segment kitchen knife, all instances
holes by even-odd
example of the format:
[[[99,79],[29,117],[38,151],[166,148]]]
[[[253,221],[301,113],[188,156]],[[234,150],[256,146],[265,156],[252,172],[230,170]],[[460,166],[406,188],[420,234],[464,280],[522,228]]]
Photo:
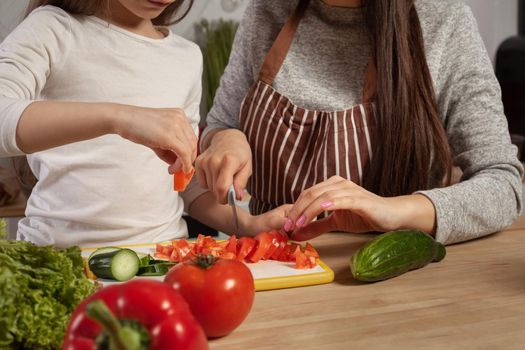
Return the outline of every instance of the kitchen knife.
[[[238,230],[239,230],[238,216],[237,215],[235,200],[236,196],[235,191],[233,184],[232,184],[228,192],[228,204],[231,206],[233,214],[234,220],[235,230],[234,234],[239,234]]]

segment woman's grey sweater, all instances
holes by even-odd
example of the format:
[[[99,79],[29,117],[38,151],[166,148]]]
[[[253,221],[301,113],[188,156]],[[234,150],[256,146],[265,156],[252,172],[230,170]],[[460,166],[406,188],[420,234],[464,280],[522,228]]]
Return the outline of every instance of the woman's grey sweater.
[[[423,30],[427,59],[436,91],[440,114],[453,151],[454,163],[462,169],[463,175],[460,184],[420,192],[431,200],[435,207],[437,218],[436,236],[439,241],[449,244],[483,236],[509,226],[521,211],[523,166],[516,157],[517,149],[511,142],[501,100],[501,94],[491,63],[479,34],[476,22],[469,8],[457,0],[417,0],[417,8]],[[300,25],[289,53],[274,83],[274,87],[298,105],[309,109],[326,110],[345,109],[360,102],[363,77],[370,50],[364,28],[364,19],[360,9],[331,7],[320,0],[312,0]],[[207,118],[208,127],[205,132],[217,128],[239,128],[239,109],[242,100],[256,79],[265,56],[282,26],[299,0],[251,0],[238,30],[229,64],[223,77],[212,108]]]

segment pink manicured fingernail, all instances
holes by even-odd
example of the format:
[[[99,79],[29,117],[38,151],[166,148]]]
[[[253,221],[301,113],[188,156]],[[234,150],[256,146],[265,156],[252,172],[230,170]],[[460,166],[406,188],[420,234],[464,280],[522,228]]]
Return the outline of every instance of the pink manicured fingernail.
[[[304,224],[306,220],[306,216],[304,215],[302,215],[296,222],[296,226],[299,227],[300,227]]]
[[[287,219],[284,225],[284,229],[286,232],[290,231],[291,227],[293,223],[291,220],[292,219]]]
[[[326,209],[332,206],[333,206],[333,202],[329,201],[325,202],[324,201],[321,205],[322,208]]]

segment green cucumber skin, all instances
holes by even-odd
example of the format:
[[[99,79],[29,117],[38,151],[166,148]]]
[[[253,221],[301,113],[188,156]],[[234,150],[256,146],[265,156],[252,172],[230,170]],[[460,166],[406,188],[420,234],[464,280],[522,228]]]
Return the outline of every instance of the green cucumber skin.
[[[90,254],[88,259],[90,259],[95,256],[101,254],[118,251],[119,250],[123,248],[115,247],[105,247],[103,248],[99,248],[94,251]]]
[[[125,281],[130,279],[136,275],[139,269],[140,261],[137,255],[133,250],[127,249],[120,249],[118,250],[112,251],[105,253],[98,254],[89,259],[89,268],[98,278],[102,278],[120,281]],[[137,266],[132,269],[131,273],[123,278],[119,276],[118,269],[118,254],[129,254],[129,256],[132,260],[131,262]],[[136,260],[131,257],[135,256]],[[114,261],[117,260],[117,263]]]
[[[351,259],[350,265],[354,278],[361,281],[370,282],[374,282],[384,280],[398,276],[411,270],[421,268],[434,261],[440,261],[446,256],[446,251],[444,247],[441,243],[437,242],[429,235],[421,231],[411,230],[398,230],[383,234],[371,241],[353,255]]]

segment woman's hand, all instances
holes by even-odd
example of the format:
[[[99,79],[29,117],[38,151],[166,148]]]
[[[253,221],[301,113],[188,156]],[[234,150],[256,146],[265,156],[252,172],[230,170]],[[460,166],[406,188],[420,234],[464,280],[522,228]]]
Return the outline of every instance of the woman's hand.
[[[116,105],[117,110],[116,117],[116,121],[114,125],[115,133],[133,142],[149,147],[156,153],[158,157],[165,161],[170,165],[169,170],[171,174],[182,168],[185,173],[190,171],[197,154],[197,145],[198,139],[185,113],[182,109],[173,108],[167,109],[146,108],[122,105]]]
[[[211,135],[212,139],[207,149],[203,151],[196,161],[196,176],[200,186],[210,190],[213,194],[218,203],[225,204],[227,201],[227,193],[230,187],[233,183],[238,200],[242,200],[244,189],[248,180],[252,173],[252,158],[251,149],[243,132],[236,129],[225,129]]]
[[[341,231],[358,233],[372,231],[384,232],[404,228],[420,229],[429,233],[433,232],[435,224],[435,209],[429,199],[422,195],[412,195],[388,198],[377,196],[352,182],[335,175],[328,180],[318,184],[303,192],[290,210],[288,217],[283,227],[286,232],[291,232],[291,238],[298,241],[311,239],[323,233],[331,231]],[[331,211],[330,215],[322,220],[314,221],[316,217],[324,211]]]

